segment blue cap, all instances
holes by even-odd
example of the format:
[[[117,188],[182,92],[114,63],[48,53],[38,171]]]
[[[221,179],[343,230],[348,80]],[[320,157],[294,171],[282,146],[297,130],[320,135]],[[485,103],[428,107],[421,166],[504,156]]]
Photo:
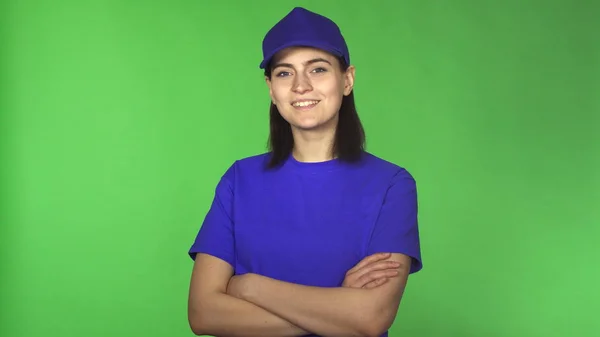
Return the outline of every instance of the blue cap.
[[[281,50],[289,47],[298,46],[313,47],[326,51],[343,58],[348,65],[350,64],[350,58],[348,48],[339,28],[332,20],[326,17],[308,10],[301,7],[296,7],[284,17],[274,26],[269,31],[263,40],[262,46],[263,52],[263,60],[260,65],[260,69],[264,69],[274,55]]]

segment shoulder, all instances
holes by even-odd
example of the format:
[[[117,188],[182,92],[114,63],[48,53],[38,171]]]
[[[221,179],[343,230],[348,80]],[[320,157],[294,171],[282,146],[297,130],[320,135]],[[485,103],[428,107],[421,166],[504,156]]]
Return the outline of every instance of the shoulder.
[[[251,170],[258,170],[263,171],[267,163],[270,158],[270,153],[263,153],[241,158],[235,161],[235,166],[236,164],[238,169]]]
[[[415,185],[416,183],[414,176],[407,168],[397,163],[392,162],[368,152],[365,152],[361,164],[362,168],[368,173],[383,180],[387,181],[389,185],[395,185],[399,183],[410,185]]]
[[[233,183],[243,177],[256,177],[265,173],[266,172],[265,168],[270,156],[270,153],[263,153],[254,155],[240,158],[231,163],[224,173],[222,178],[232,183]]]

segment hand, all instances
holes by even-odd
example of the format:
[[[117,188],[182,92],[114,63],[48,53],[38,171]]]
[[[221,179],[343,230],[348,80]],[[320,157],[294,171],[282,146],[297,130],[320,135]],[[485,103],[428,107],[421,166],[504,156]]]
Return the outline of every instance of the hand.
[[[246,295],[250,288],[250,283],[252,276],[251,274],[245,274],[241,275],[235,275],[230,278],[227,288],[227,294],[234,297],[241,299]]]
[[[389,278],[397,276],[399,273],[398,269],[400,265],[398,262],[392,261],[383,261],[392,255],[389,253],[378,253],[369,256],[360,261],[358,264],[348,271],[342,285],[343,287],[362,288],[371,289],[379,286],[387,282]]]

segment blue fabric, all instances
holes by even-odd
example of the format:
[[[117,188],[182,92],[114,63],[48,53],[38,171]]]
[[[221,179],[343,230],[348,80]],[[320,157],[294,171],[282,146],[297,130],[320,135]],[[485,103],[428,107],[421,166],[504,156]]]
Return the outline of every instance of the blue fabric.
[[[300,7],[295,7],[284,17],[273,26],[265,36],[262,43],[263,59],[259,66],[262,70],[267,66],[273,56],[278,52],[288,47],[297,46],[301,46],[312,47],[324,50],[343,58],[348,66],[350,63],[350,56],[347,44],[337,24],[330,19],[324,16]]]
[[[361,162],[349,164],[334,160],[318,163],[304,163],[296,161],[291,155],[280,168],[269,170],[264,169],[269,154],[259,155],[236,161],[225,173],[218,184],[214,200],[189,252],[193,259],[196,253],[205,253],[221,259],[232,265],[236,274],[255,273],[288,282],[312,286],[327,287],[340,287],[347,271],[367,256],[379,252],[403,253],[413,258],[411,274],[422,269],[417,213],[417,194],[415,180],[406,169],[381,159],[366,152]]]

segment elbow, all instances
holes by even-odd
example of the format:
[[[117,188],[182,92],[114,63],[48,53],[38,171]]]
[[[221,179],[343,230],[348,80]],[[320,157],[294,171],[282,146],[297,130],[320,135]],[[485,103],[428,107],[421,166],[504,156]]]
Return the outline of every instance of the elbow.
[[[362,337],[380,337],[388,330],[386,329],[379,329],[378,327],[372,326],[366,326],[368,327],[363,327],[362,330],[355,336]]]
[[[197,318],[192,318],[188,320],[190,328],[194,335],[199,336],[211,335],[210,329],[204,322],[202,319],[195,317]]]
[[[203,323],[198,316],[194,313],[190,312],[188,315],[188,320],[189,326],[194,335],[201,336],[206,334],[206,329]]]
[[[206,322],[207,321],[206,316],[202,311],[197,308],[190,307],[188,310],[188,323],[190,328],[194,335],[201,336],[209,334],[209,327],[207,327]]]
[[[195,336],[202,336],[207,334],[206,329],[196,321],[190,321],[189,323],[191,330]]]
[[[378,311],[366,316],[366,319],[362,323],[358,330],[359,330],[358,336],[363,337],[380,337],[384,334],[390,329],[393,322],[395,318],[395,312]]]
[[[368,323],[364,325],[361,329],[360,333],[358,335],[361,337],[380,337],[386,333],[389,329],[391,325],[386,325],[375,322],[371,322],[373,323]]]
[[[188,300],[187,313],[188,323],[191,330],[196,336],[214,335],[216,326],[214,321],[218,319],[215,312],[215,301],[219,301],[219,293],[205,293],[200,296],[192,297]]]
[[[206,333],[204,329],[200,326],[196,325],[192,323],[190,323],[190,327],[193,334],[197,336],[202,336],[206,335]]]

